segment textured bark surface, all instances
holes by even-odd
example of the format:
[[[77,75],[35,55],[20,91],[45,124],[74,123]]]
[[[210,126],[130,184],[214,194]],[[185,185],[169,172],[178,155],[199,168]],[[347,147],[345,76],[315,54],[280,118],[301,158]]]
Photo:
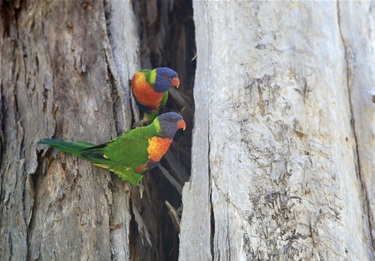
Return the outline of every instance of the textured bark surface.
[[[375,148],[375,54],[375,43],[374,2],[370,3],[349,2],[339,4],[339,22],[341,30],[341,35],[344,46],[347,74],[347,87],[349,88],[352,117],[354,122],[353,129],[356,141],[357,163],[357,172],[362,184],[364,196],[364,200],[363,204],[369,218],[369,224],[371,231],[371,236],[372,244],[375,248]],[[353,17],[354,15],[357,19],[348,19],[344,17]]]
[[[191,181],[183,187],[183,201],[184,209],[181,222],[180,260],[301,260],[373,260],[374,256],[374,183],[374,110],[374,2],[368,2],[265,2],[193,1],[197,46],[197,72],[194,92],[196,104],[195,127],[193,137]]]
[[[1,128],[0,137],[1,163],[0,172],[0,260],[176,260],[178,256],[178,229],[169,216],[165,201],[170,202],[169,207],[177,209],[181,204],[181,188],[190,170],[190,154],[193,107],[192,96],[195,62],[190,60],[194,55],[194,26],[192,20],[191,1],[164,2],[160,5],[156,1],[4,1],[0,2],[0,45]],[[142,199],[137,187],[131,187],[109,172],[92,166],[89,162],[37,144],[40,139],[49,137],[73,141],[80,140],[95,143],[103,143],[130,129],[132,124],[139,116],[130,95],[129,82],[134,72],[141,68],[149,68],[159,66],[170,66],[179,72],[182,83],[179,91],[172,93],[167,108],[179,112],[185,106],[183,113],[189,127],[187,131],[173,143],[173,147],[162,162],[172,183],[157,170],[146,176],[143,183],[145,189]],[[170,25],[177,16],[181,19]]]
[[[116,136],[114,103],[117,97],[112,92],[117,86],[112,82],[108,67],[108,41],[103,3],[97,3],[70,1],[57,1],[53,2],[2,3],[3,26],[1,30],[2,40],[2,57],[1,62],[2,88],[3,138],[1,173],[1,249],[3,260],[65,260],[88,259],[107,260],[112,257],[109,226],[115,225],[109,217],[112,211],[117,211],[113,207],[113,185],[109,172],[92,167],[90,163],[62,153],[56,155],[56,151],[39,156],[39,163],[37,159],[37,153],[42,148],[35,143],[43,137],[50,137],[68,140],[83,140],[95,143],[102,143]],[[122,184],[116,190],[127,194]]]

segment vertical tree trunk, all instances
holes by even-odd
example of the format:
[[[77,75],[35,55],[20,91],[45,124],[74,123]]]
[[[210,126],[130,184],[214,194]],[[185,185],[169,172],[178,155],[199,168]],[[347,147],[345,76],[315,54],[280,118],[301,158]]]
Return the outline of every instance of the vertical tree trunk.
[[[374,256],[374,178],[373,99],[374,67],[374,2],[271,2],[193,1],[197,40],[197,70],[195,90],[196,111],[192,153],[192,172],[190,182],[185,184],[183,191],[183,211],[180,239],[180,260],[304,260],[373,260]]]
[[[130,216],[129,211],[129,191],[124,183],[113,177],[113,183],[108,171],[92,167],[89,162],[55,151],[36,155],[41,148],[36,142],[42,138],[49,137],[68,140],[82,140],[97,143],[108,141],[129,126],[130,120],[125,117],[126,124],[116,124],[115,119],[124,118],[123,113],[129,109],[129,99],[122,99],[129,96],[128,84],[123,85],[125,89],[120,89],[119,79],[115,70],[107,32],[103,2],[65,1],[41,2],[12,2],[2,2],[1,16],[3,23],[1,29],[1,76],[2,139],[1,186],[1,240],[0,247],[2,259],[7,260],[89,260],[108,260],[112,257],[129,257],[128,241]],[[128,63],[132,70],[134,59],[129,58]],[[128,24],[134,23],[133,18],[128,17]],[[136,51],[135,47],[127,51],[132,54]],[[131,2],[126,2],[127,8],[131,10]],[[129,78],[128,74],[124,76],[126,84]],[[123,104],[125,111],[117,104]]]
[[[344,44],[347,78],[347,87],[349,88],[350,102],[350,108],[352,113],[354,137],[356,142],[356,170],[362,186],[363,192],[363,204],[368,216],[371,235],[372,246],[375,247],[375,152],[375,143],[374,139],[375,135],[375,114],[374,110],[375,98],[375,56],[374,52],[375,46],[374,2],[370,3],[349,2],[338,4],[342,40]],[[353,17],[353,19],[349,19],[345,17]]]

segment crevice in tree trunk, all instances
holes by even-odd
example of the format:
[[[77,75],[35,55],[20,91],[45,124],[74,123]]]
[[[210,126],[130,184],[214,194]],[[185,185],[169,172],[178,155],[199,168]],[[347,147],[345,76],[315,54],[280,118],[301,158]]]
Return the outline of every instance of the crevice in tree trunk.
[[[355,125],[353,106],[351,79],[350,79],[352,74],[350,66],[350,60],[352,60],[353,53],[352,53],[345,40],[345,38],[342,32],[341,23],[340,7],[340,3],[338,0],[337,5],[337,17],[338,21],[337,21],[341,39],[344,51],[345,67],[346,71],[346,85],[348,89],[348,97],[349,101],[348,101],[351,117],[350,123],[352,130],[354,140],[355,148],[354,157],[355,155],[355,161],[357,176],[360,181],[361,186],[363,194],[363,205],[364,211],[367,215],[370,237],[372,241],[372,245],[374,246],[374,239],[375,235],[372,234],[372,228],[374,224],[371,224],[371,210],[369,197],[365,183],[362,176],[361,162],[359,152],[359,144],[356,126]]]
[[[215,218],[214,211],[212,203],[212,186],[211,181],[213,180],[211,176],[210,162],[209,157],[210,159],[210,143],[208,142],[208,151],[207,155],[208,159],[207,160],[208,164],[209,182],[209,193],[210,191],[209,198],[210,205],[211,219],[210,238],[210,244],[211,256],[213,260],[215,256],[214,246],[215,230]],[[208,124],[208,136],[210,132],[209,129],[209,122]],[[210,140],[209,136],[208,138],[208,141]]]
[[[141,199],[136,187],[132,188],[129,204],[130,217],[129,230],[129,255],[131,260],[178,260],[179,242],[178,232],[179,211],[182,207],[181,189],[185,181],[189,180],[191,165],[191,137],[193,126],[194,105],[193,96],[193,89],[196,65],[195,56],[195,31],[193,19],[192,1],[175,1],[171,2],[152,0],[153,1],[144,0],[140,1],[132,1],[140,42],[140,51],[139,56],[141,68],[151,68],[167,66],[178,72],[181,82],[180,88],[169,92],[169,98],[165,111],[173,111],[181,113],[188,126],[184,133],[177,133],[169,151],[162,161],[160,169],[154,170],[143,178],[144,192]],[[129,101],[128,93],[118,95],[117,91],[128,92],[126,77],[131,77],[137,64],[138,54],[127,54],[119,60],[130,64],[121,69],[129,74],[122,80],[123,90],[115,89],[117,79],[116,70],[112,70],[111,65],[112,53],[107,53],[108,73],[113,90],[112,100],[117,132],[121,134],[121,115],[119,106],[115,101],[120,97],[123,103]],[[108,27],[107,33],[114,51],[114,55],[119,55],[116,49],[124,40],[124,36],[117,32],[111,21],[116,22],[117,13],[112,9],[111,2],[104,1],[105,17]],[[124,113],[130,117],[137,118],[137,113],[129,112],[133,107],[126,106]],[[169,215],[166,201],[171,205],[168,205],[170,212],[176,218],[172,221]],[[120,71],[121,65],[119,61],[117,65]]]
[[[177,133],[170,151],[160,163],[181,186],[187,181],[190,175],[191,163],[191,137],[193,125],[194,106],[193,91],[196,63],[195,58],[195,31],[193,17],[192,1],[186,1],[180,0],[171,2],[165,1],[153,1],[143,0],[141,1],[133,1],[134,12],[138,18],[138,30],[141,46],[140,56],[142,68],[154,68],[164,66],[170,67],[178,73],[181,80],[181,85],[179,89],[170,91],[166,110],[178,112],[182,114],[188,126],[184,133]],[[132,258],[159,260],[178,260],[179,236],[168,213],[165,200],[171,205],[177,214],[182,207],[181,192],[165,177],[159,168],[144,177],[145,193],[141,201],[136,205],[150,233],[152,245],[148,250],[142,250],[150,253],[142,253],[131,247],[131,251],[137,251],[140,255],[132,255]],[[137,249],[145,247],[141,239],[137,237]],[[132,227],[131,231],[138,231]],[[131,225],[137,225],[133,221]]]
[[[4,116],[6,112],[5,103],[5,98],[3,92],[3,87],[4,89],[3,83],[1,80],[0,85],[0,125],[1,123],[0,130],[0,157],[2,160],[3,156],[4,137],[5,129],[5,123]],[[1,184],[2,178],[0,181],[0,198],[1,200],[2,190],[1,192],[2,187]],[[2,166],[3,161],[0,161],[0,169]]]
[[[215,241],[214,243],[215,237],[215,214],[212,202],[213,202],[212,196],[212,192],[214,184],[213,183],[215,182],[212,176],[210,161],[211,150],[210,143],[211,139],[210,134],[210,107],[208,107],[207,120],[207,160],[208,176],[209,196],[210,216],[210,225],[211,225],[209,233],[210,237],[210,247],[211,257],[213,261],[215,257],[215,245],[214,247]]]
[[[29,177],[32,183],[31,191],[34,195],[33,200],[33,204],[31,212],[31,216],[26,218],[29,218],[29,223],[28,223],[26,236],[27,238],[27,260],[35,260],[36,258],[34,250],[35,250],[35,245],[39,244],[38,243],[33,241],[33,237],[32,233],[35,233],[36,215],[33,214],[36,213],[37,207],[39,203],[40,202],[37,202],[38,197],[37,197],[34,192],[38,191],[37,190],[38,180],[40,176],[44,173],[45,166],[41,160],[39,160],[38,168],[35,174]],[[41,157],[38,157],[38,159],[41,159]],[[34,256],[31,255],[34,254]],[[38,255],[39,257],[39,252]]]
[[[111,99],[112,99],[113,107],[113,114],[116,120],[116,132],[118,136],[122,134],[123,130],[123,119],[119,118],[124,116],[120,113],[121,109],[121,102],[122,102],[118,94],[117,88],[116,87],[117,83],[116,83],[110,67],[108,65],[107,69],[107,73],[109,77],[109,81],[112,88]],[[107,63],[109,63],[108,58],[107,56]]]

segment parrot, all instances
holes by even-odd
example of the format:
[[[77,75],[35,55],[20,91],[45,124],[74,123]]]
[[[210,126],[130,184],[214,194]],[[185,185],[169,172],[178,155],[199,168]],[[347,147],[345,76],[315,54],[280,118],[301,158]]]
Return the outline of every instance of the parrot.
[[[180,79],[178,78],[178,74],[173,70],[167,67],[160,67],[151,70],[147,69],[143,69],[133,75],[132,80],[131,87],[133,96],[140,110],[144,115],[142,120],[139,121],[134,124],[135,127],[141,126],[148,123],[151,123],[159,113],[160,109],[164,107],[168,99],[168,90],[172,87],[178,88],[180,83]]]
[[[157,166],[161,159],[168,150],[172,142],[174,136],[177,130],[181,129],[185,130],[186,124],[181,115],[174,112],[168,112],[156,117],[150,125],[133,129],[106,143],[99,145],[79,141],[75,142],[70,142],[54,139],[43,139],[38,142],[40,144],[47,144],[61,151],[72,154],[80,158],[86,159],[92,162],[94,166],[110,170],[120,177],[122,180],[134,185],[141,181],[145,172]]]

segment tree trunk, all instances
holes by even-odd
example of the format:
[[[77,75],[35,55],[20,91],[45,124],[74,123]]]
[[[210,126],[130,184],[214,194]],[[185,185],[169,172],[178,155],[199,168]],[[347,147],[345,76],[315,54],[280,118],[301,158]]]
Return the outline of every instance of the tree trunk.
[[[74,141],[80,140],[99,144],[107,141],[130,129],[133,121],[138,117],[138,110],[131,101],[129,82],[134,72],[142,67],[147,68],[169,65],[181,71],[180,78],[184,80],[180,90],[192,93],[192,87],[187,84],[194,78],[194,65],[191,61],[194,37],[188,38],[194,31],[191,9],[184,7],[189,2],[175,1],[174,5],[152,1],[68,1],[1,1],[0,15],[2,23],[0,27],[1,119],[0,218],[0,260],[160,260],[168,258],[176,260],[178,255],[178,237],[165,205],[165,199],[176,209],[181,203],[181,195],[177,192],[182,188],[183,177],[172,177],[178,173],[189,173],[191,141],[188,133],[174,144],[173,150],[163,162],[174,185],[155,170],[144,178],[145,190],[142,199],[136,187],[132,187],[108,171],[94,167],[87,161],[36,144],[41,138],[53,138]],[[167,105],[177,111],[187,103],[191,103],[192,94],[183,96],[175,92]],[[171,38],[177,46],[170,52],[159,52],[172,44],[168,44]],[[175,15],[185,19],[169,27],[170,19],[176,19]],[[190,105],[185,118],[190,124],[193,112]],[[184,63],[178,63],[177,58],[188,56]],[[177,155],[186,150],[183,161]],[[154,42],[151,47],[146,42]]]
[[[119,101],[125,106],[129,107],[129,100],[121,100],[124,90],[120,90],[114,77],[112,56],[108,39],[103,4],[95,4],[88,2],[64,1],[29,3],[3,2],[2,9],[3,26],[2,31],[2,63],[1,67],[2,83],[3,143],[2,147],[1,184],[2,207],[1,212],[1,239],[1,248],[5,260],[75,260],[79,259],[86,260],[94,256],[98,260],[107,260],[128,248],[126,240],[119,241],[116,236],[119,230],[125,235],[129,234],[129,192],[124,184],[115,178],[113,184],[109,172],[91,166],[89,162],[54,151],[53,155],[37,154],[41,147],[36,144],[41,138],[50,137],[68,140],[82,140],[97,143],[102,143],[117,136],[117,131],[123,130],[125,126],[116,126],[115,118],[123,118],[122,111],[116,106]],[[116,230],[111,231],[109,227],[121,224]],[[116,209],[120,210],[117,215],[109,215]],[[129,23],[135,22],[129,18]],[[116,186],[116,191],[110,188]]]
[[[192,171],[190,181],[184,185],[179,260],[373,260],[375,238],[374,149],[374,2],[267,2],[193,1],[196,28],[197,52],[197,71],[194,92],[196,110],[192,152]]]

